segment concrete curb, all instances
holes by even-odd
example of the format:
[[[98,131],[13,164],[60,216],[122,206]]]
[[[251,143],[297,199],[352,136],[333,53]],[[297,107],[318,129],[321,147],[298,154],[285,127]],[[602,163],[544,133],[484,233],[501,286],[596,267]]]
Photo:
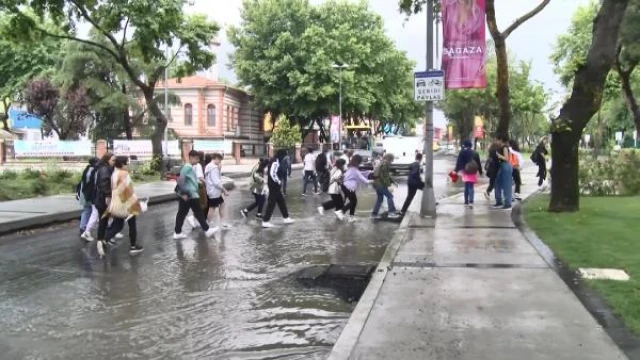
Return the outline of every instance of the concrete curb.
[[[351,315],[346,325],[328,357],[327,360],[345,360],[349,358],[364,328],[364,326],[373,307],[388,273],[391,269],[392,262],[404,241],[407,235],[411,221],[416,214],[411,213],[405,216],[399,227],[396,231],[369,282],[369,283]]]
[[[64,211],[56,213],[49,213],[18,220],[3,224],[0,230],[0,236],[7,235],[20,231],[40,228],[59,223],[67,222],[79,219],[82,209],[76,209],[71,211]],[[176,194],[172,193],[166,193],[149,197],[149,205],[155,205],[178,200]],[[230,190],[234,188],[235,184],[233,180],[224,182],[225,189]]]
[[[630,360],[640,359],[640,338],[631,332],[630,330],[618,316],[616,316],[612,308],[608,306],[604,298],[594,290],[585,284],[567,265],[563,264],[555,254],[551,248],[546,245],[528,225],[524,219],[522,207],[531,196],[540,194],[542,192],[538,190],[528,196],[521,202],[514,205],[511,216],[516,227],[556,274],[561,278],[566,285],[574,294],[580,302],[602,327],[612,340],[625,354]]]

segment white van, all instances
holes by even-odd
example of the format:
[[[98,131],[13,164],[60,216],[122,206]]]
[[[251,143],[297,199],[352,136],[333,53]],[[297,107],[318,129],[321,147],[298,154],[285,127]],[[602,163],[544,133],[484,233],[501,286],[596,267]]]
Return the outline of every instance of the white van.
[[[408,172],[415,159],[416,153],[423,153],[424,149],[424,142],[422,137],[387,136],[382,141],[382,145],[385,153],[390,153],[394,155],[394,161],[391,166],[391,170],[396,173],[399,172]],[[425,160],[423,157],[423,164]]]

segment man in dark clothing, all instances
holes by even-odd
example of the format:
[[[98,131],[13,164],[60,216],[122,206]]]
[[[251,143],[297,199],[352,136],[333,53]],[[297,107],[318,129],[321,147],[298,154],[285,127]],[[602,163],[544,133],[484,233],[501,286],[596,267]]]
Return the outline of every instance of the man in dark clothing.
[[[317,156],[316,161],[316,172],[321,189],[322,192],[327,192],[329,184],[329,160],[328,162],[329,155],[327,149]]]
[[[104,215],[110,203],[112,190],[111,187],[111,176],[113,172],[113,167],[115,160],[115,156],[111,153],[106,153],[98,163],[96,173],[95,184],[96,193],[95,191],[94,202],[95,206],[98,211],[99,218],[97,240],[102,243],[98,245],[105,247],[104,241],[109,221],[109,217]]]
[[[291,175],[292,171],[292,166],[290,157],[288,154],[283,157],[282,163],[280,167],[280,172],[279,176],[282,181],[282,191],[284,196],[286,196],[287,192],[287,187],[288,179]]]
[[[531,158],[538,167],[538,172],[536,176],[539,178],[538,182],[538,186],[541,187],[545,180],[547,176],[546,161],[546,157],[548,153],[546,146],[546,139],[543,138],[537,146],[532,155]]]
[[[495,186],[495,182],[497,175],[499,164],[497,153],[499,147],[496,141],[490,145],[488,153],[488,158],[485,167],[486,174],[489,179],[489,185],[484,195],[487,200],[490,200],[490,195],[493,190]]]
[[[269,192],[266,211],[263,218],[262,227],[265,228],[271,228],[275,226],[270,221],[276,205],[277,204],[284,219],[284,224],[290,224],[294,223],[294,220],[290,218],[283,193],[281,188],[282,184],[282,181],[280,177],[283,173],[280,169],[280,164],[286,155],[285,150],[278,150],[275,157],[271,159],[268,169],[268,179],[267,183]]]
[[[88,235],[85,234],[93,209],[93,199],[95,194],[94,175],[98,159],[94,158],[90,158],[88,166],[84,169],[76,189],[76,197],[83,207],[83,213],[82,211],[79,227],[80,234],[83,238]]]
[[[408,193],[403,205],[401,209],[401,214],[405,214],[413,200],[418,190],[423,190],[425,185],[423,181],[420,173],[421,163],[423,155],[417,151],[415,158],[415,162],[411,165],[408,177],[407,183],[408,189]]]

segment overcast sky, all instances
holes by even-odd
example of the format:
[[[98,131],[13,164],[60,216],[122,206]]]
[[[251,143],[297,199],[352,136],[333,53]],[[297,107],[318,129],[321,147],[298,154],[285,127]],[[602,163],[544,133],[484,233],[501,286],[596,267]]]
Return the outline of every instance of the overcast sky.
[[[532,78],[541,82],[548,88],[558,92],[564,92],[553,72],[549,57],[553,45],[558,35],[564,33],[568,28],[572,14],[579,5],[586,4],[589,0],[552,0],[542,13],[530,20],[515,31],[507,40],[507,45],[518,59],[532,62]],[[397,0],[369,0],[371,9],[381,15],[385,22],[385,31],[396,43],[398,48],[407,52],[408,56],[417,63],[417,70],[425,68],[425,28],[426,20],[424,14],[413,16],[407,21],[405,16],[397,11]],[[194,6],[188,10],[206,14],[223,26],[240,23],[240,11],[242,0],[194,0]],[[537,5],[542,0],[496,0],[496,8],[499,28],[503,30],[517,18]],[[218,52],[218,76],[236,81],[233,71],[228,69],[228,56],[233,50],[222,31],[220,36],[221,46]],[[440,114],[436,120],[436,125],[443,125],[444,119]],[[310,0],[315,3],[320,3],[324,0]],[[487,38],[491,37],[487,29]]]

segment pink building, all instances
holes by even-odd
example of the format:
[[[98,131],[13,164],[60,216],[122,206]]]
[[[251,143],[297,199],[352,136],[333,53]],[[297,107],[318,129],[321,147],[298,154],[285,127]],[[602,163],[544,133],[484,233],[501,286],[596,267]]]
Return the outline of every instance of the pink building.
[[[168,128],[174,131],[180,139],[186,139],[218,141],[227,142],[231,141],[240,142],[245,156],[264,155],[264,132],[262,126],[263,113],[253,105],[251,96],[244,91],[224,84],[209,77],[201,76],[192,76],[179,79],[168,79],[167,84],[168,91],[180,97],[181,106],[169,106],[169,119]],[[164,82],[160,82],[156,89],[157,94],[163,94],[165,86]]]

